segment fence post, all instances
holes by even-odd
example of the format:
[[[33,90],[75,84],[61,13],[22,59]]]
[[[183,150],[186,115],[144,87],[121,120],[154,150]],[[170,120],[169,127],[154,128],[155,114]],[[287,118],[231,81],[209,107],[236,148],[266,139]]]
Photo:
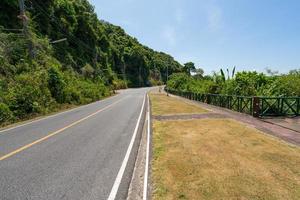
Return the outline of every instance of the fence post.
[[[228,103],[228,108],[231,109],[232,109],[232,96],[229,96]]]
[[[253,104],[252,107],[253,111],[252,112],[252,116],[255,117],[259,117],[260,115],[260,98],[258,97],[253,97],[252,104]]]
[[[297,98],[297,116],[299,116],[300,114],[300,98]]]
[[[280,114],[283,114],[284,104],[284,103],[283,99],[278,100],[281,101],[280,104],[280,108],[279,111],[280,109]]]
[[[206,97],[206,102],[207,104],[211,104],[211,99],[210,95],[207,94]]]

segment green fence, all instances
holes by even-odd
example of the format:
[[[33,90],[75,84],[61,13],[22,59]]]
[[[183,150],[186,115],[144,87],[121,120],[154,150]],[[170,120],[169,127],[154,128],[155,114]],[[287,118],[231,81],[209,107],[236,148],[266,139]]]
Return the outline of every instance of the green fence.
[[[263,116],[299,116],[300,114],[300,97],[280,97],[276,98],[272,97],[260,97],[260,115]]]
[[[300,116],[300,97],[258,97],[240,96],[230,95],[208,94],[203,94],[188,92],[181,91],[171,90],[166,89],[169,93],[186,98],[193,100],[198,101],[216,106],[222,107],[239,112],[248,114],[252,115],[256,117],[273,116]]]

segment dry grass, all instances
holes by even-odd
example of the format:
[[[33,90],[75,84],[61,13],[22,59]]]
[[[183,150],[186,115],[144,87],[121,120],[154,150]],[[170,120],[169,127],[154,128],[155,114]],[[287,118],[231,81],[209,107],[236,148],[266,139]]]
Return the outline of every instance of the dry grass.
[[[300,199],[300,149],[297,147],[290,146],[278,140],[265,135],[254,129],[245,126],[235,121],[227,119],[203,119],[201,120],[154,122],[154,140],[153,173],[154,190],[153,199],[157,200],[190,199],[213,199],[217,200],[224,199],[268,199],[272,200],[279,199],[285,200]],[[167,102],[166,98],[158,96],[152,96],[152,98],[159,99],[163,99],[163,102]],[[156,107],[162,103],[154,103]]]
[[[189,114],[202,113],[207,112],[207,111],[196,105],[189,104],[179,100],[173,97],[168,96],[165,94],[150,94],[150,96],[152,104],[152,109],[153,115],[163,115],[182,114]]]

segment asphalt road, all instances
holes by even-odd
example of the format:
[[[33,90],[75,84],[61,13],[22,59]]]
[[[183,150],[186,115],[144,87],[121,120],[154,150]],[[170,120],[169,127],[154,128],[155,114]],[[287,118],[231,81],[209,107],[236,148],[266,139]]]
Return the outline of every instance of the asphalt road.
[[[139,116],[141,115],[141,123],[143,123],[144,112],[141,112],[145,95],[149,89],[144,88],[140,89],[131,89],[122,91],[117,95],[107,99],[39,120],[29,124],[11,129],[0,131],[0,200],[34,199],[38,200],[47,199],[51,200],[62,199],[80,200],[85,199],[92,199],[103,200],[107,199],[111,193],[117,177],[133,137],[137,124]],[[131,177],[140,136],[139,128],[134,144],[120,183],[120,187],[117,187],[116,199],[126,199],[127,191]]]

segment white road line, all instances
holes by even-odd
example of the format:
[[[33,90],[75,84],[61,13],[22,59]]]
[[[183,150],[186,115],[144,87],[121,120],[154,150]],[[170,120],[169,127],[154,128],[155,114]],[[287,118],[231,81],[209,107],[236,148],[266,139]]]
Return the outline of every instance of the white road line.
[[[146,162],[145,167],[144,182],[143,199],[143,200],[147,200],[148,194],[148,177],[149,171],[148,173],[149,167],[149,161],[150,143],[150,124],[151,120],[150,115],[150,102],[148,94],[147,97],[148,101],[147,116],[147,138],[146,155]]]
[[[84,108],[91,105],[108,100],[113,98],[117,96],[113,96],[108,98],[107,98],[103,100],[98,101],[85,105],[65,111],[45,117],[35,120],[22,124],[15,126],[6,129],[0,130],[0,133],[6,132],[11,130],[23,127],[31,124],[45,120],[51,118],[64,114],[74,111],[79,109]]]
[[[145,99],[146,95],[145,94],[143,101],[143,103],[138,120],[132,137],[129,145],[125,156],[123,161],[116,178],[112,188],[109,196],[107,200],[115,200],[120,184],[126,168],[133,146],[138,130],[142,115],[145,104]]]

